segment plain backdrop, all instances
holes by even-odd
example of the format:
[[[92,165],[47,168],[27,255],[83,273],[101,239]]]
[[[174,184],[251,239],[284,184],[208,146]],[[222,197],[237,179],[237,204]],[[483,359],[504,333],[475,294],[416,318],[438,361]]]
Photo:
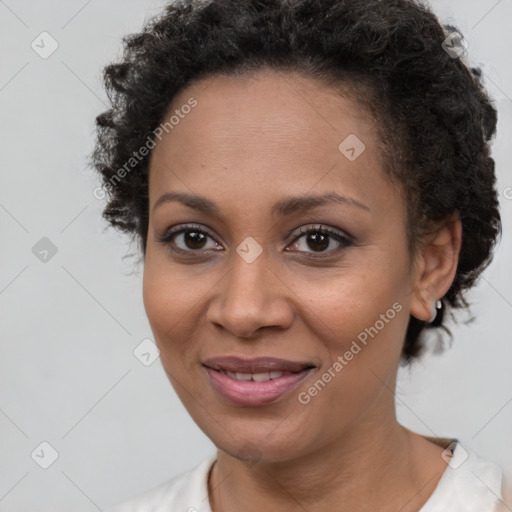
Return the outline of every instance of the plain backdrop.
[[[194,424],[175,395],[158,360],[146,367],[133,353],[142,341],[152,337],[142,304],[142,268],[136,266],[136,250],[124,236],[107,227],[101,216],[103,202],[92,195],[100,181],[86,163],[94,141],[94,117],[107,107],[101,80],[102,67],[120,55],[122,35],[140,30],[144,20],[160,11],[165,2],[144,0],[8,0],[0,1],[0,96],[1,122],[0,253],[0,512],[96,511],[105,509],[192,467],[215,450],[212,444]],[[427,435],[455,437],[483,457],[500,464],[510,485],[512,478],[512,348],[510,328],[512,313],[512,187],[510,134],[512,130],[512,69],[510,65],[512,0],[436,0],[431,3],[443,22],[454,22],[466,37],[470,62],[481,67],[499,114],[498,135],[493,144],[505,232],[493,262],[469,297],[477,320],[469,325],[452,326],[455,342],[443,355],[432,355],[401,374],[396,398],[399,419],[410,428]],[[57,48],[47,59],[40,56],[57,44]]]

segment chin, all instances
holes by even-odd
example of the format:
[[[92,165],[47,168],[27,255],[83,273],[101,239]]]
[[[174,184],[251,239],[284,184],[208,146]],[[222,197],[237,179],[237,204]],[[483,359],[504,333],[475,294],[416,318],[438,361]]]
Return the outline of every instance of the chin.
[[[304,430],[296,427],[286,429],[274,422],[271,427],[268,423],[265,427],[255,428],[254,423],[243,426],[236,422],[231,424],[232,428],[228,432],[219,426],[212,427],[210,423],[203,431],[215,445],[218,449],[250,466],[260,463],[283,463],[297,458],[306,447],[304,434],[298,434]]]

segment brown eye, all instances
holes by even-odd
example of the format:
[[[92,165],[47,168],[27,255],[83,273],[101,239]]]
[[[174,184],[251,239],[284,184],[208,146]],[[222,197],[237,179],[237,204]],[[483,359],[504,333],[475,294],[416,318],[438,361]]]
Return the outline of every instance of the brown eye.
[[[325,253],[329,255],[341,251],[349,246],[353,244],[351,240],[340,232],[334,230],[321,225],[314,227],[302,228],[292,244],[296,250],[314,256],[316,252],[317,254]],[[303,243],[299,242],[303,239]]]
[[[187,226],[179,226],[171,229],[158,238],[158,242],[168,246],[172,250],[178,252],[188,252],[190,253],[213,249],[216,250],[221,247],[205,229],[191,225]]]
[[[191,249],[202,249],[207,239],[207,235],[198,231],[194,231],[188,230],[184,232],[183,231],[184,235],[183,239],[186,246]]]
[[[324,251],[329,245],[329,236],[318,232],[313,233],[308,233],[306,240],[309,247],[316,251]]]

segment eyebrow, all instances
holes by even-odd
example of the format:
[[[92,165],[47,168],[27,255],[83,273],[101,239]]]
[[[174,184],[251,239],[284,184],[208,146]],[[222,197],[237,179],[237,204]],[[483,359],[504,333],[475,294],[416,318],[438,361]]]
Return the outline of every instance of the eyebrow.
[[[329,192],[321,195],[313,195],[293,196],[283,200],[279,201],[272,206],[271,213],[282,217],[297,213],[301,213],[310,209],[330,203],[334,203],[354,206],[365,211],[370,212],[370,208],[356,199],[333,192]],[[178,202],[192,209],[198,210],[207,215],[222,217],[219,207],[213,202],[204,196],[188,194],[189,193],[168,192],[160,196],[153,206],[153,211],[161,205],[171,202]]]

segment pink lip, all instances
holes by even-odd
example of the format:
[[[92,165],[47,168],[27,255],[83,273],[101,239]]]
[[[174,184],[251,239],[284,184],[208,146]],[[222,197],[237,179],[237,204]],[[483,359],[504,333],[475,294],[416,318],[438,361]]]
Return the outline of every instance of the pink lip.
[[[312,370],[312,364],[308,363],[294,362],[276,358],[264,357],[247,360],[231,356],[229,357],[215,358],[205,361],[204,365],[214,389],[223,397],[236,405],[243,406],[259,406],[268,404],[276,401],[294,389]],[[222,371],[245,373],[256,373],[274,371],[286,372],[285,374],[275,379],[257,382],[253,381],[239,381],[221,372]]]

